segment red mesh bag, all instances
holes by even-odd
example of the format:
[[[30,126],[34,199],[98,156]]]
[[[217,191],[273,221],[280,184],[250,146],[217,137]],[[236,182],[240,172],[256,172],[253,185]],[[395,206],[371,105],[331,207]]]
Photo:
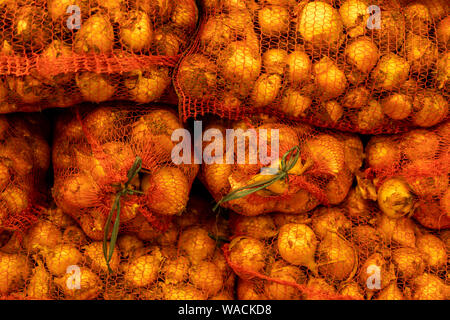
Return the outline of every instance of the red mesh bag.
[[[195,42],[179,64],[175,80],[176,89],[180,98],[180,112],[185,119],[212,113],[226,118],[237,119],[260,112],[277,115],[323,127],[335,128],[339,130],[373,134],[402,132],[411,127],[430,127],[448,118],[448,67],[449,55],[447,50],[449,5],[443,0],[426,0],[402,5],[396,1],[337,0],[333,1],[306,1],[204,1],[205,10]]]
[[[405,216],[412,216],[425,227],[440,230],[450,228],[449,185],[450,164],[449,133],[450,124],[448,121],[431,129],[416,129],[400,135],[372,137],[366,148],[366,168],[360,180],[360,187],[366,198],[377,200],[380,207],[389,217],[394,218]]]
[[[338,133],[325,130],[315,129],[309,125],[281,122],[276,118],[257,116],[238,121],[213,121],[204,128],[203,160],[199,176],[219,205],[246,216],[254,216],[271,212],[300,213],[310,211],[320,204],[328,205],[339,204],[344,200],[353,182],[355,172],[361,167],[363,159],[363,144],[358,136],[350,133]],[[208,133],[218,133],[211,142],[207,142]],[[208,160],[208,152],[212,155],[212,160]],[[264,171],[272,167],[273,173]],[[232,134],[226,128],[233,129]]]
[[[173,219],[167,231],[160,232],[140,223],[128,228],[119,235],[116,249],[110,263],[110,273],[103,256],[102,242],[91,239],[69,215],[64,214],[60,208],[52,208],[46,211],[20,243],[15,236],[6,239],[6,244],[0,248],[0,296],[8,299],[107,300],[171,300],[234,299],[234,274],[228,266],[222,252],[219,248],[222,239],[229,237],[227,221],[213,216],[210,204],[200,198],[192,197],[184,214]]]
[[[390,219],[378,209],[374,202],[364,199],[357,189],[352,189],[347,199],[341,205],[334,207],[318,207],[313,212],[294,215],[281,213],[251,217],[236,215],[231,219],[230,225],[233,235],[230,243],[224,246],[224,251],[227,261],[238,277],[236,297],[242,300],[262,299],[275,300],[350,300],[448,300],[450,296],[450,288],[448,273],[449,234],[445,231],[440,232],[422,227],[410,218]]]
[[[46,175],[50,164],[50,148],[48,144],[49,122],[44,116],[36,114],[24,115],[26,116],[10,115],[4,115],[0,117],[0,220],[0,232],[4,230],[24,232],[34,221],[39,214],[39,206],[43,204],[47,195]]]
[[[99,102],[109,100],[130,100],[140,103],[146,103],[154,101],[173,101],[175,94],[170,86],[173,68],[176,64],[182,52],[187,48],[189,39],[196,29],[198,14],[198,10],[194,0],[161,0],[157,1],[141,0],[115,0],[103,2],[98,0],[51,0],[47,1],[33,0],[7,1],[0,6],[0,19],[1,23],[0,42],[1,79],[0,84],[0,113],[8,113],[18,111],[34,111],[50,107],[67,107],[84,101]]]

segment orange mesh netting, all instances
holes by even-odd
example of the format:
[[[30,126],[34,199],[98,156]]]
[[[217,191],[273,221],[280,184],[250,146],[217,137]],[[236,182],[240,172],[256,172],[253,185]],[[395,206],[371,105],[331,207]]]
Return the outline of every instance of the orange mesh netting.
[[[14,115],[4,115],[0,117],[0,224],[0,230],[19,231],[24,231],[34,222],[40,211],[39,207],[47,196],[46,174],[50,164],[50,148],[47,141],[49,137],[49,121],[43,116],[36,113],[24,116]]]
[[[256,116],[239,121],[213,121],[205,126],[205,134],[210,130],[215,130],[223,136],[223,144],[214,140],[210,142],[203,141],[204,158],[208,150],[217,145],[212,154],[215,158],[214,163],[203,160],[199,176],[218,204],[245,216],[255,216],[265,213],[274,212],[297,213],[310,211],[320,204],[333,205],[341,203],[345,198],[353,182],[355,172],[361,167],[363,159],[363,144],[359,137],[354,134],[315,129],[308,125],[280,121],[276,118]],[[266,174],[260,172],[263,167],[272,167],[276,172]],[[231,136],[225,128],[234,129],[235,137]],[[276,141],[278,133],[278,157],[275,156]],[[264,149],[267,149],[267,157],[271,158],[269,163],[264,157]]]
[[[400,2],[384,0],[280,1],[251,0],[227,1],[203,0],[204,12],[195,42],[179,64],[174,82],[180,99],[180,112],[185,119],[212,113],[226,118],[237,119],[256,113],[263,112],[320,126],[361,133],[395,133],[404,131],[411,127],[430,127],[448,118],[448,65],[450,57],[447,50],[449,17],[448,1],[442,0],[429,0]]]
[[[157,1],[141,0],[113,0],[109,1],[89,0],[19,0],[3,2],[0,6],[0,93],[0,113],[8,113],[18,111],[34,111],[51,107],[67,107],[84,101],[99,102],[109,100],[130,100],[140,103],[163,100],[174,101],[174,92],[170,86],[173,67],[189,44],[189,39],[197,27],[198,10],[194,0],[161,0]]]
[[[135,228],[130,228],[119,235],[116,248],[110,264],[111,273],[109,273],[103,256],[102,242],[89,237],[69,215],[64,214],[60,208],[50,208],[46,212],[26,235],[23,241],[19,241],[15,235],[5,238],[4,243],[0,243],[0,297],[11,299],[28,299],[89,300],[94,299],[117,300],[183,300],[218,299],[223,300],[234,299],[234,274],[228,266],[220,248],[220,239],[229,237],[227,221],[213,216],[211,206],[203,199],[192,197],[183,215],[175,217],[166,232],[161,233],[142,224],[136,224]]]

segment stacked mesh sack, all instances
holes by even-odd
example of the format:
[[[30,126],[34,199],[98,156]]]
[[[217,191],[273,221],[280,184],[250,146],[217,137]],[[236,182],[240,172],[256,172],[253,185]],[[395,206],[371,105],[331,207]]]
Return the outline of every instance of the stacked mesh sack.
[[[449,166],[448,121],[430,129],[416,129],[403,134],[374,136],[367,142],[364,152],[364,164],[355,172],[356,183],[350,186],[340,203],[332,206],[319,205],[311,211],[299,208],[290,212],[278,210],[258,212],[256,216],[246,216],[246,210],[234,215],[230,224],[233,235],[230,243],[224,246],[224,253],[229,264],[239,277],[236,293],[238,299],[317,299],[448,300],[450,296],[448,272],[449,244],[449,218],[448,199],[450,170]],[[263,202],[260,198],[249,201],[253,207]],[[289,177],[287,181],[289,189],[291,181]],[[247,164],[247,172],[252,167]]]
[[[41,114],[30,114],[25,116],[13,115],[0,115],[0,232],[8,230],[13,231],[23,232],[33,224],[39,214],[41,205],[45,204],[47,185],[46,177],[50,162],[50,148],[48,142],[50,131],[49,120]]]
[[[146,103],[160,100],[175,101],[175,94],[170,84],[173,69],[197,27],[198,10],[194,0],[160,0],[156,1],[142,0],[115,0],[109,1],[87,0],[12,0],[3,2],[0,6],[0,23],[2,27],[0,34],[0,52],[1,70],[0,93],[0,113],[20,111],[29,112],[51,107],[68,107],[84,101],[99,102],[109,100],[130,100],[140,103]]]
[[[160,232],[141,220],[119,234],[116,247],[108,268],[103,255],[103,242],[90,237],[90,233],[80,227],[77,222],[59,208],[54,206],[45,211],[34,226],[26,234],[22,241],[14,234],[4,238],[0,248],[0,293],[3,298],[11,299],[104,300],[198,300],[215,299],[226,300],[234,298],[234,274],[228,266],[222,252],[218,247],[223,243],[219,240],[229,236],[227,222],[214,216],[209,203],[200,198],[192,197],[183,215],[175,217],[166,232]]]
[[[175,82],[180,101],[180,111],[185,119],[212,113],[226,118],[235,119],[261,112],[280,115],[289,119],[302,121],[319,126],[361,133],[397,133],[412,127],[430,127],[448,118],[448,72],[449,6],[445,0],[409,1],[405,3],[394,1],[337,0],[333,1],[297,1],[293,0],[229,1],[203,0],[204,13],[195,42],[178,67]]]

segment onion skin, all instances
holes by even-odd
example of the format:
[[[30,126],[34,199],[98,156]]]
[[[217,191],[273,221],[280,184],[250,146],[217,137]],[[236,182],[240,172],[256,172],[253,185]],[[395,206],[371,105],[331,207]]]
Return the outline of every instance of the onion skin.
[[[201,291],[207,295],[212,296],[218,293],[223,287],[223,274],[214,263],[206,261],[202,261],[197,264],[190,269],[189,276],[190,282]]]
[[[350,229],[352,225],[349,219],[345,217],[342,210],[338,208],[334,207],[320,207],[314,211],[311,222],[312,228],[319,239],[323,239],[327,234],[330,231],[336,232],[340,234],[343,234]]]
[[[266,264],[266,260],[267,250],[265,247],[264,243],[256,239],[242,236],[233,239],[230,244],[230,261],[234,264],[238,265],[239,267],[249,271],[260,272],[264,268]],[[242,274],[239,270],[237,273],[239,277],[246,279],[252,278],[246,274]]]
[[[194,264],[209,257],[213,255],[215,248],[215,241],[209,237],[208,232],[203,228],[198,227],[194,226],[187,229],[183,231],[180,235],[178,242],[178,247],[185,252],[190,261]]]
[[[410,69],[410,65],[407,60],[399,56],[392,53],[390,53],[380,58],[378,64],[372,72],[371,77],[375,82],[376,86],[382,89],[390,91],[400,87],[407,79],[409,74]]]
[[[438,40],[441,45],[446,46],[448,47],[450,38],[450,16],[447,16],[447,17],[440,21],[437,27],[436,33],[437,35]]]
[[[280,75],[276,74],[262,74],[256,81],[254,85],[250,100],[254,107],[258,108],[266,106],[272,103],[275,99],[280,91],[281,85],[282,80]]]
[[[21,284],[21,282],[27,278],[31,271],[29,263],[26,256],[17,254],[12,254],[4,253],[0,251],[0,294],[5,295],[9,293],[16,288],[17,285]]]
[[[326,100],[335,98],[341,95],[345,90],[347,86],[347,80],[345,75],[343,71],[330,58],[325,56],[319,61],[314,64],[312,69],[314,78],[314,82],[321,97]]]
[[[359,282],[363,288],[365,288],[368,298],[373,295],[374,292],[378,291],[378,289],[369,289],[367,286],[367,282],[372,274],[368,272],[373,266],[377,266],[380,270],[380,288],[383,289],[389,285],[391,281],[396,279],[395,272],[393,266],[388,264],[384,259],[382,255],[377,252],[369,257],[361,268],[361,271],[359,277]]]
[[[289,25],[289,13],[287,9],[281,6],[272,5],[270,6],[266,6],[258,11],[258,19],[262,34],[268,36],[280,36],[288,31]]]
[[[288,54],[286,50],[280,49],[270,49],[263,53],[262,60],[264,69],[267,74],[271,74],[275,73],[276,74],[283,75],[287,64],[287,60]]]
[[[256,286],[257,282],[253,281],[247,281],[240,278],[239,278],[237,282],[236,295],[238,300],[268,300],[268,299],[262,291],[261,293]]]
[[[384,114],[385,114],[392,119],[397,120],[402,120],[406,118],[411,114],[412,110],[412,99],[407,95],[399,93],[395,93],[382,100],[382,106]]]
[[[358,283],[354,282],[355,281],[351,281],[347,283],[339,290],[339,294],[344,296],[348,296],[356,300],[364,300],[364,295]]]
[[[82,267],[80,273],[80,281],[81,289],[69,289],[67,286],[67,281],[73,274],[66,274],[61,278],[56,278],[54,281],[62,290],[66,297],[66,298],[74,300],[89,300],[94,299],[100,294],[102,286],[102,282],[100,278],[88,268]]]
[[[413,124],[422,127],[430,127],[435,125],[441,121],[447,116],[448,112],[448,102],[442,95],[435,91],[430,89],[427,89],[422,92],[418,93],[414,98],[413,103],[413,107],[414,113],[412,119]]]
[[[375,66],[379,58],[379,53],[378,48],[374,42],[370,39],[365,37],[361,37],[354,40],[346,46],[345,51],[345,56],[348,62],[358,70],[364,74],[369,73]]]
[[[264,291],[266,296],[271,300],[299,300],[302,296],[301,291],[294,287],[280,284],[273,282],[267,281],[264,287]],[[268,275],[271,278],[287,281],[293,283],[302,283],[306,282],[307,277],[305,273],[300,269],[294,266],[284,266],[281,264],[272,267]]]
[[[110,52],[113,48],[114,34],[113,27],[108,18],[100,14],[97,14],[92,16],[87,20],[83,22],[81,29],[77,32],[74,41],[74,50],[78,53],[87,53],[91,52],[98,53],[105,53]]]

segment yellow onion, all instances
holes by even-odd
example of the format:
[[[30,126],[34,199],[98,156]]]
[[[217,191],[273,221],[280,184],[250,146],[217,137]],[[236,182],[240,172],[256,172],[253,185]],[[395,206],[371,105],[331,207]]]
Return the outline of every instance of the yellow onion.
[[[270,215],[259,215],[261,216],[250,217],[242,216],[238,216],[233,226],[234,232],[239,235],[241,234],[246,235],[258,239],[265,239],[273,237],[276,235],[277,231],[274,221]]]
[[[242,300],[268,300],[263,291],[264,290],[257,290],[259,289],[258,285],[259,283],[257,281],[253,280],[249,281],[238,278],[236,291],[236,295],[237,299]]]
[[[217,70],[215,64],[205,56],[200,54],[193,54],[182,60],[178,69],[178,82],[183,90],[188,94],[194,98],[202,98],[206,99],[212,97],[215,91],[217,78]]]
[[[83,23],[80,29],[76,33],[74,41],[74,50],[78,53],[89,53],[87,52],[102,53],[108,52],[113,49],[114,39],[114,34],[113,27],[107,17],[101,14],[94,14],[85,21]]]
[[[149,285],[153,283],[157,280],[162,260],[163,259],[159,250],[155,250],[149,254],[144,255],[133,259],[130,263],[125,266],[124,275],[124,280],[128,283],[133,287],[144,287]]]
[[[286,59],[287,70],[286,71],[286,77],[289,81],[291,83],[295,85],[300,84],[304,82],[310,78],[311,74],[310,75],[311,65],[311,61],[308,55],[304,52],[299,50],[295,50],[288,55]]]
[[[425,269],[425,263],[419,250],[415,248],[404,247],[397,249],[392,252],[392,260],[395,266],[400,277],[404,279],[409,279],[419,275],[423,273]]]
[[[449,42],[450,38],[450,16],[447,16],[447,17],[440,21],[436,28],[436,32],[439,43],[440,44],[448,47]]]
[[[19,286],[28,276],[30,272],[30,265],[28,261],[26,256],[17,254],[12,254],[4,253],[0,251],[0,294],[6,295]]]
[[[326,2],[318,1],[314,1],[306,4],[301,11],[297,21],[296,30],[302,37],[305,40],[318,48],[337,47],[343,36],[343,24],[339,12]]]
[[[343,93],[347,86],[347,80],[345,75],[343,71],[338,67],[336,63],[332,61],[329,57],[325,56],[319,61],[314,64],[312,70],[313,70],[314,82],[316,86],[320,96],[324,99],[331,99],[337,97]]]
[[[277,104],[278,108],[284,113],[290,116],[297,117],[304,115],[305,111],[308,110],[311,105],[312,101],[311,97],[299,90],[292,88],[288,88],[283,91],[280,104]]]
[[[187,229],[183,231],[180,235],[178,242],[178,247],[185,252],[186,252],[187,256],[192,263],[195,264],[213,255],[215,248],[216,243],[209,235],[208,231],[203,228],[194,226]]]
[[[390,243],[395,242],[405,247],[415,247],[415,243],[416,239],[415,234],[415,226],[411,219],[405,217],[396,219],[391,219],[385,215],[382,214],[378,216],[377,223],[377,229],[380,235],[385,242],[389,244]]]
[[[60,287],[66,298],[73,300],[89,300],[94,299],[101,293],[102,289],[102,282],[100,278],[88,268],[81,267],[79,276],[73,275],[69,273],[60,278],[55,278],[54,282]],[[77,288],[77,282],[79,281],[80,288]],[[68,283],[72,284],[69,287]]]
[[[234,264],[245,270],[256,272],[260,272],[266,265],[267,250],[263,242],[259,240],[249,237],[241,236],[233,239],[231,242],[229,247],[230,251],[230,261]],[[240,278],[252,278],[249,275],[243,274],[239,271],[235,270]]]
[[[398,88],[407,80],[409,73],[410,69],[410,65],[408,61],[401,57],[392,53],[382,56],[374,70],[372,72],[371,76],[374,81],[376,86],[382,89],[387,90],[392,90]]]
[[[120,30],[120,37],[122,42],[132,51],[139,52],[144,50],[148,50],[152,42],[154,33],[150,18],[146,12],[135,10],[128,12],[127,18],[121,23]]]
[[[416,35],[412,33],[409,33],[406,38],[404,45],[405,50],[406,54],[406,59],[409,63],[411,67],[411,72],[423,72],[427,70],[436,62],[438,54],[438,50],[436,45],[432,41],[427,38]]]
[[[206,261],[202,261],[192,267],[189,271],[189,278],[191,283],[196,287],[209,296],[212,296],[218,293],[223,287],[223,275],[219,268],[215,264],[211,262]]]
[[[397,120],[402,120],[406,118],[411,114],[412,110],[412,99],[407,95],[399,93],[394,93],[382,100],[382,106],[384,114],[385,114],[392,119]]]
[[[439,270],[446,267],[447,259],[447,250],[445,244],[437,237],[431,234],[425,234],[423,235],[419,235],[416,239],[416,246],[418,250],[422,253],[427,266],[435,270]]]
[[[405,298],[401,290],[400,290],[395,282],[391,282],[388,286],[381,291],[377,297],[376,300],[405,300]]]
[[[415,203],[413,194],[412,194],[409,186],[406,182],[401,179],[397,178],[390,178],[384,182],[381,186],[378,191],[378,203],[381,210],[390,218],[396,219],[406,215],[412,212]]]
[[[404,10],[404,13],[406,21],[406,26],[408,30],[421,35],[426,35],[429,29],[432,25],[432,19],[430,13],[428,9],[424,4],[413,2],[408,5]]]
[[[302,283],[306,282],[307,277],[305,273],[300,269],[294,266],[286,265],[282,261],[279,263],[275,262],[268,274],[270,278],[286,281],[293,283]],[[279,284],[275,282],[267,281],[264,287],[264,291],[267,297],[272,300],[296,300],[300,299],[302,295],[300,291],[296,288],[292,286],[285,285]]]
[[[447,116],[448,112],[448,102],[442,95],[435,91],[431,89],[425,89],[424,91],[420,92],[414,97],[413,102],[413,109],[414,111],[412,119],[413,123],[414,124],[421,127],[429,127],[433,126],[443,120]]]
[[[374,292],[376,292],[380,289],[386,288],[391,282],[391,281],[396,280],[395,272],[394,268],[392,264],[388,264],[380,253],[374,253],[369,257],[361,267],[361,271],[359,275],[359,281],[361,285],[365,290],[367,294],[367,298],[370,299]],[[374,288],[368,286],[370,285],[377,285],[376,281],[373,281],[377,273],[377,268],[379,272],[379,287],[374,286]]]
[[[258,19],[259,25],[261,29],[262,34],[268,36],[280,36],[288,31],[290,18],[287,8],[280,6],[272,5],[268,5],[261,8],[258,12]]]
[[[383,124],[384,120],[384,115],[382,107],[378,100],[370,100],[368,105],[362,107],[360,111],[359,111],[355,120],[358,128],[363,131],[369,131],[378,128]]]
[[[439,89],[443,89],[447,91],[447,93],[450,89],[449,82],[450,84],[450,52],[445,52],[438,60],[436,64],[436,77],[438,88]]]
[[[266,73],[269,74],[275,73],[281,75],[283,75],[287,63],[286,63],[288,55],[287,51],[282,49],[270,49],[263,53],[262,59],[262,63]]]
[[[99,103],[110,99],[114,95],[116,88],[116,84],[112,83],[111,78],[107,75],[88,72],[84,72],[76,75],[76,83],[84,99],[88,101]]]
[[[364,296],[363,292],[357,282],[351,281],[346,283],[340,288],[339,293],[341,295],[351,297],[352,299],[359,300],[364,300]]]
[[[256,81],[254,85],[253,90],[250,97],[250,101],[253,107],[257,108],[266,106],[272,103],[275,99],[280,91],[281,85],[282,80],[280,75],[276,74],[262,74]]]
[[[413,300],[448,300],[450,295],[449,292],[449,286],[444,283],[438,276],[426,272],[421,275],[413,279]]]
[[[387,169],[389,170],[396,166],[399,161],[400,161],[401,157],[399,146],[393,141],[387,137],[377,136],[371,138],[366,148],[366,158],[368,166],[376,170]]]
[[[293,265],[304,266],[310,269],[312,272],[317,274],[318,269],[314,258],[318,242],[315,233],[311,228],[304,224],[289,223],[284,225],[280,228],[277,240],[277,245],[278,251],[282,258]]]
[[[323,207],[316,209],[313,215],[311,224],[312,228],[319,239],[324,239],[328,232],[333,232],[343,234],[347,231],[352,227],[350,220],[346,217],[341,209],[336,207]]]

